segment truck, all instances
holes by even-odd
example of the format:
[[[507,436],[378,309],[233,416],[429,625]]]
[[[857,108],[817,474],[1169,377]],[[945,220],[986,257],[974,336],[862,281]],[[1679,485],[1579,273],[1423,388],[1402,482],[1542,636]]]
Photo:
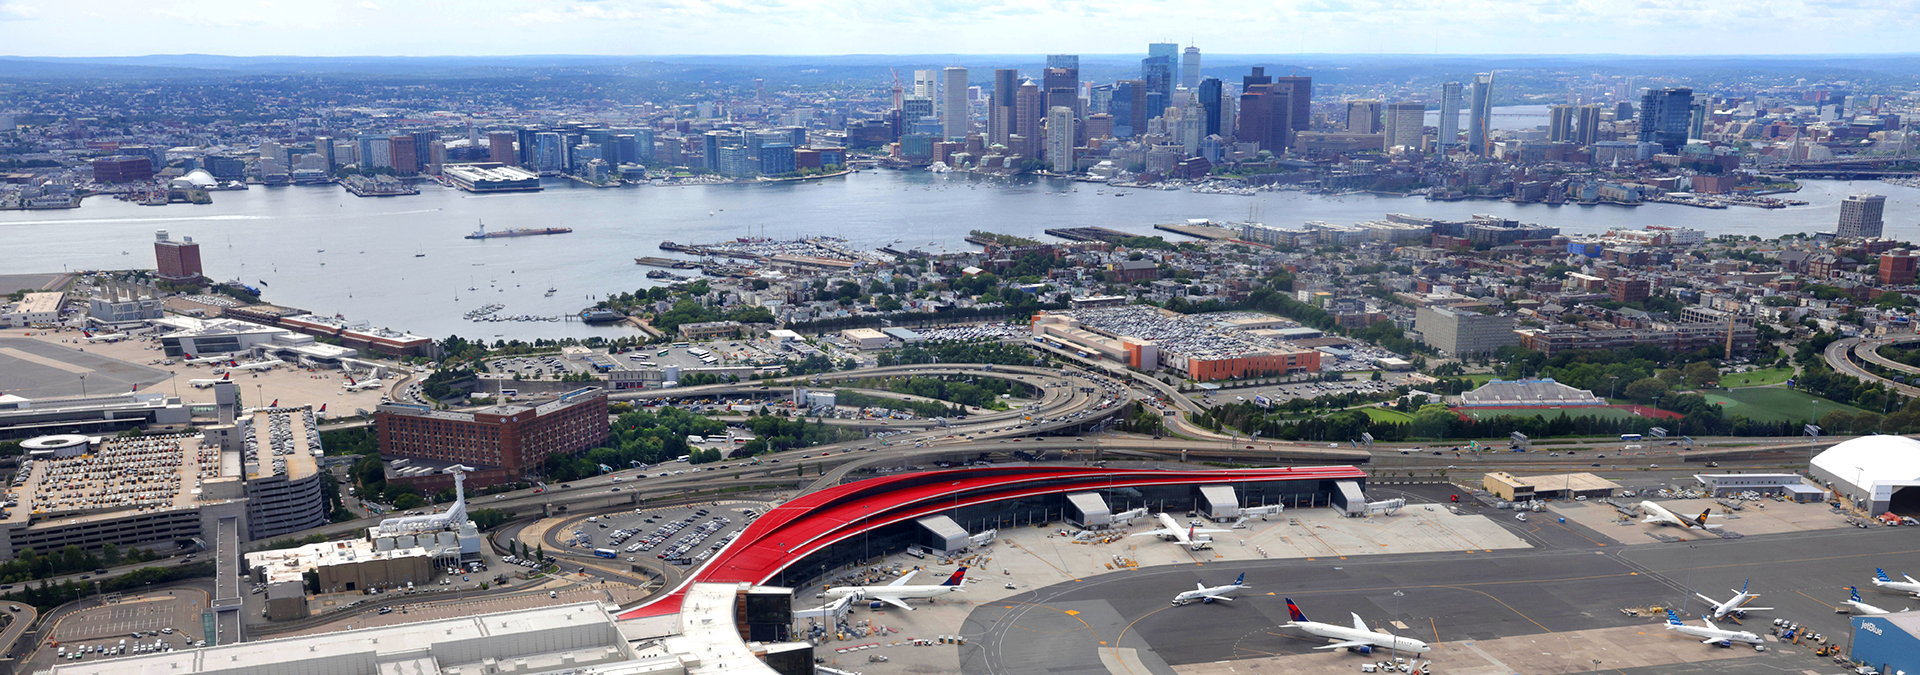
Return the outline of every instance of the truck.
[[[594,556],[612,559],[617,557],[617,552],[611,549],[603,548],[598,548],[594,550]]]

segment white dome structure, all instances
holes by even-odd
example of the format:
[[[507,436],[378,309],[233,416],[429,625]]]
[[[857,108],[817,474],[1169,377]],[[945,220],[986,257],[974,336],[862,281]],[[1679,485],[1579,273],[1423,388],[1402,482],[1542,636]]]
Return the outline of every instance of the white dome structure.
[[[1898,512],[1904,510],[1920,511],[1920,440],[1894,435],[1876,435],[1857,438],[1837,444],[1816,456],[1811,463],[1810,472],[1813,477],[1838,493],[1847,495],[1858,504],[1868,507],[1873,516],[1892,510]]]
[[[187,188],[209,188],[217,185],[218,181],[209,173],[202,169],[195,169],[176,179],[171,182],[174,187]]]

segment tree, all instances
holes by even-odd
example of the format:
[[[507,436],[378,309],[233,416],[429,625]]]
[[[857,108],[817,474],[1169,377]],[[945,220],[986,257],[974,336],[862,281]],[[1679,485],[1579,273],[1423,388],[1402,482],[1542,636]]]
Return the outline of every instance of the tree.
[[[1668,368],[1660,370],[1654,375],[1671,388],[1679,386],[1685,379],[1684,373],[1678,369]]]
[[[510,516],[505,512],[491,507],[470,512],[469,516],[479,530],[489,530],[507,521]]]
[[[1690,385],[1697,388],[1718,385],[1720,372],[1707,362],[1701,361],[1687,364],[1682,371]]]
[[[1818,424],[1826,434],[1841,434],[1850,432],[1854,425],[1854,416],[1843,410],[1835,410],[1827,413],[1819,418]]]
[[[406,493],[401,495],[393,501],[394,508],[401,510],[412,509],[425,505],[425,500],[417,494],[413,493]]]
[[[1421,407],[1414,417],[1411,427],[1411,433],[1416,436],[1430,438],[1445,438],[1449,435],[1453,422],[1458,419],[1457,415],[1440,404],[1428,404]]]
[[[117,566],[121,560],[121,553],[119,547],[115,544],[110,542],[103,545],[101,555],[104,564],[109,567]]]
[[[1667,383],[1656,377],[1646,377],[1632,382],[1627,385],[1623,393],[1627,399],[1649,402],[1665,394],[1668,390]]]

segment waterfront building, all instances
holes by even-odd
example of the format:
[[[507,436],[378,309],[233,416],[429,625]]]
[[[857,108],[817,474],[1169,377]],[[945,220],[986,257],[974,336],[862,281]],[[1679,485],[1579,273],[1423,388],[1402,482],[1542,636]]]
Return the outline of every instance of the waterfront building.
[[[1398,146],[1416,150],[1420,148],[1424,130],[1425,103],[1394,103],[1386,106],[1385,115],[1384,144],[1387,149]]]
[[[1489,154],[1494,73],[1479,73],[1473,77],[1470,104],[1468,138],[1469,153],[1483,155]]]
[[[502,163],[489,162],[476,164],[452,165],[444,168],[443,173],[457,189],[477,193],[517,191],[537,191],[541,189],[538,174]]]
[[[396,175],[403,176],[417,175],[419,168],[419,157],[416,153],[416,148],[411,135],[397,135],[389,138],[388,143],[390,155],[389,161]]]
[[[557,132],[540,132],[535,135],[536,153],[533,168],[542,174],[563,172],[567,166],[567,150],[564,136]]]
[[[796,171],[795,148],[791,143],[764,143],[759,150],[758,173],[764,176],[775,176]]]
[[[1290,146],[1292,125],[1291,114],[1293,107],[1291,85],[1275,83],[1271,84],[1256,84],[1249,86],[1240,98],[1239,130],[1236,136],[1240,141],[1256,143],[1259,149],[1279,154]]]
[[[1842,202],[1838,225],[1835,236],[1841,238],[1865,238],[1882,236],[1884,227],[1883,218],[1886,200],[1886,196],[1870,194],[1856,194],[1847,196]]]
[[[1693,106],[1692,89],[1684,87],[1672,87],[1660,89],[1649,89],[1643,94],[1639,114],[1638,140],[1643,143],[1658,143],[1667,154],[1677,153],[1687,143],[1690,130]]]
[[[101,183],[124,183],[151,180],[154,176],[153,163],[150,158],[142,156],[117,155],[92,160],[91,164],[95,181]]]
[[[1582,147],[1590,146],[1600,141],[1600,130],[1602,106],[1598,104],[1588,104],[1580,107],[1577,112],[1577,119],[1573,141],[1575,145]]]
[[[1312,78],[1308,76],[1275,76],[1272,83],[1277,86],[1286,86],[1290,108],[1288,112],[1289,127],[1293,132],[1304,131],[1311,129],[1312,113]]]
[[[1049,112],[1046,131],[1046,157],[1055,173],[1062,174],[1074,173],[1075,167],[1074,149],[1075,129],[1074,109],[1066,106],[1054,106]]]
[[[727,145],[719,148],[718,166],[717,171],[722,175],[730,177],[749,177],[755,174],[757,168],[744,145]]]
[[[157,266],[157,276],[162,279],[177,281],[198,279],[203,276],[203,272],[199,245],[189,236],[177,241],[170,239],[167,230],[156,230],[154,246]]]

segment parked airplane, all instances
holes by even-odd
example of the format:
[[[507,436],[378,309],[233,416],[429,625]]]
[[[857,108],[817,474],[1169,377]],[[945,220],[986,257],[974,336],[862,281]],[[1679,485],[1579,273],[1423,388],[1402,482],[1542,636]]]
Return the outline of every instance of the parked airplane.
[[[118,333],[99,335],[95,335],[88,331],[83,331],[83,339],[89,343],[113,343],[127,338],[129,336],[124,333]]]
[[[226,355],[195,358],[189,358],[183,362],[192,365],[215,364],[230,361],[232,354]]]
[[[189,384],[195,388],[208,388],[222,382],[231,382],[230,374],[225,374],[221,378],[211,379],[190,379]]]
[[[1760,595],[1747,592],[1748,583],[1743,581],[1743,585],[1732,598],[1725,602],[1720,602],[1697,592],[1696,596],[1710,604],[1712,608],[1709,617],[1713,619],[1723,619],[1730,615],[1739,618],[1745,618],[1746,611],[1769,610],[1774,609],[1769,607],[1745,607],[1743,604]]]
[[[1741,642],[1751,644],[1762,644],[1762,639],[1752,632],[1720,629],[1707,618],[1701,619],[1706,626],[1692,626],[1681,621],[1673,610],[1668,610],[1666,629],[1701,638],[1702,644],[1719,644],[1723,646],[1731,646],[1732,642]]]
[[[284,361],[277,359],[266,359],[266,360],[254,362],[233,366],[231,370],[266,370],[281,365],[285,365]]]
[[[1343,648],[1362,654],[1369,654],[1378,649],[1396,650],[1419,655],[1432,649],[1422,641],[1409,638],[1403,638],[1370,630],[1357,613],[1352,613],[1353,623],[1352,627],[1310,621],[1291,599],[1287,597],[1286,601],[1291,621],[1280,626],[1297,628],[1313,636],[1335,640],[1332,644],[1317,647],[1313,649],[1336,649]]]
[[[359,381],[349,378],[348,383],[343,387],[348,391],[360,391],[380,388],[382,385],[382,379],[374,379]]]
[[[1232,584],[1208,588],[1200,583],[1196,583],[1196,590],[1183,592],[1177,595],[1172,601],[1172,606],[1181,606],[1197,600],[1203,603],[1210,603],[1216,600],[1232,602],[1231,595],[1240,590],[1251,587],[1244,584],[1245,573],[1241,573]]]
[[[1920,598],[1920,581],[1916,581],[1912,576],[1903,575],[1905,582],[1892,581],[1882,568],[1876,568],[1876,577],[1871,581],[1875,586],[1886,589],[1908,593]]]
[[[1197,520],[1184,527],[1180,526],[1170,514],[1160,513],[1156,515],[1163,526],[1159,529],[1137,533],[1130,536],[1139,536],[1156,535],[1167,541],[1176,541],[1194,551],[1210,548],[1212,541],[1211,537],[1198,536],[1204,533],[1225,532],[1229,530],[1199,528]]]
[[[870,600],[885,602],[904,609],[913,610],[904,600],[910,598],[932,598],[964,589],[964,577],[968,568],[961,567],[945,581],[938,585],[923,585],[911,586],[906,583],[916,574],[918,570],[907,573],[886,586],[851,586],[828,589],[822,596],[828,599],[835,600],[845,597],[852,597],[853,601]]]
[[[1864,603],[1858,593],[1857,587],[1850,587],[1850,599],[1845,603],[1851,606],[1856,614],[1867,615],[1881,615],[1893,613],[1891,611]],[[1902,612],[1908,611],[1908,609],[1903,609]]]
[[[1645,517],[1642,522],[1646,524],[1665,524],[1677,526],[1684,528],[1697,528],[1705,530],[1718,529],[1722,526],[1708,524],[1704,521],[1710,516],[1710,508],[1706,509],[1696,519],[1676,514],[1651,501],[1644,501],[1639,504],[1641,512]]]

